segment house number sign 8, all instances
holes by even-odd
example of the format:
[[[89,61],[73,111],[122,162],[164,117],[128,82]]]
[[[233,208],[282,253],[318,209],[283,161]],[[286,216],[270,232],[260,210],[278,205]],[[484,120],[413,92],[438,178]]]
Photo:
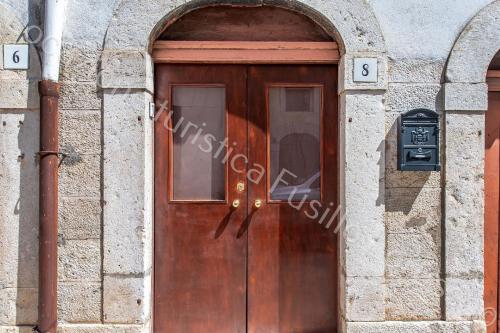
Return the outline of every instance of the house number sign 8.
[[[376,58],[354,58],[354,82],[376,83],[378,80],[378,62]]]
[[[3,50],[3,69],[26,70],[29,68],[29,45],[25,44],[16,44],[14,45],[4,45]]]

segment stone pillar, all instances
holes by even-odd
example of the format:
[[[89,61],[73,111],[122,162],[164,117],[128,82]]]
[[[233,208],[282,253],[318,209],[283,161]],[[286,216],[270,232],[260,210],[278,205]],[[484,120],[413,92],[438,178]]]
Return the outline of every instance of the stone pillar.
[[[104,247],[103,280],[103,315],[105,324],[140,324],[142,332],[149,332],[152,306],[153,200],[153,121],[149,116],[149,103],[153,101],[152,69],[150,55],[140,50],[125,51],[117,52],[109,51],[103,55],[102,87],[104,94],[104,112],[103,117],[104,131],[104,163],[103,167],[104,189],[104,230],[103,241]],[[143,65],[138,67],[131,63]]]
[[[445,234],[444,251],[446,287],[445,294],[445,319],[450,321],[465,320],[484,320],[483,288],[484,272],[483,258],[484,182],[484,150],[485,112],[487,108],[487,84],[446,83],[445,88],[445,131],[446,161],[444,170],[446,192],[444,200],[445,210],[444,222]],[[460,96],[474,96],[474,98],[464,98]]]
[[[353,82],[352,76],[354,55],[347,55],[342,58],[339,66],[340,120],[340,186],[341,202],[345,215],[345,220],[340,237],[340,310],[344,331],[350,331],[353,322],[365,321],[383,321],[385,317],[385,244],[384,202],[385,146],[385,124],[383,102],[386,85],[386,65],[385,58],[377,54],[364,54],[355,56],[379,58],[379,82],[370,84],[358,84]]]

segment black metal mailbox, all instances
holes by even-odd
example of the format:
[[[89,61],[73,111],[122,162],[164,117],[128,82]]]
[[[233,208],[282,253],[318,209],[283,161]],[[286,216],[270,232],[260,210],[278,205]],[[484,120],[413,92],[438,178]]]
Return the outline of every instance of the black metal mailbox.
[[[398,170],[405,171],[440,171],[439,139],[440,135],[439,120],[439,116],[436,112],[426,109],[415,109],[402,114],[399,119],[398,144]]]

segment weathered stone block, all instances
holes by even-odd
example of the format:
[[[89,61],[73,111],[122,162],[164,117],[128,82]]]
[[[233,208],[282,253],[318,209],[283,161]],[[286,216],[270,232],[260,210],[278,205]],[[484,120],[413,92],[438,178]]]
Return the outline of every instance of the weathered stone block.
[[[38,294],[36,288],[4,288],[0,290],[0,325],[34,325],[37,320],[37,304]]]
[[[102,105],[101,102],[101,97],[97,90],[97,83],[95,82],[84,83],[64,82],[61,86],[60,105],[60,109],[67,109],[90,110],[100,110]]]
[[[390,188],[386,189],[386,227],[388,233],[431,233],[438,241],[441,221],[441,189],[437,188],[408,188]]]
[[[3,192],[0,196],[0,289],[10,287],[32,288],[37,287],[38,249],[38,190],[38,174],[36,153],[39,145],[38,140],[39,114],[33,111],[3,110],[0,113],[0,141],[3,148],[0,154],[0,188]]]
[[[447,152],[446,175],[446,195],[445,199],[447,228],[473,228],[482,229],[483,225],[484,171],[484,112],[468,113],[459,113],[446,112],[446,140]]]
[[[413,59],[406,57],[402,58],[389,58],[389,79],[391,83],[421,83],[430,84],[428,83],[440,84],[445,63],[445,59]]]
[[[375,322],[371,323],[367,322],[347,322],[347,333],[486,333],[486,331],[482,329],[484,323],[468,321],[456,322],[434,321],[388,321],[384,322]]]
[[[447,277],[474,278],[483,278],[484,263],[484,254],[483,249],[484,243],[482,230],[478,230],[474,228],[468,229],[456,229],[450,228],[446,233],[446,245],[447,243],[446,262],[447,267],[446,271]]]
[[[62,151],[71,154],[101,154],[101,111],[61,110],[59,119],[60,127],[60,146]]]
[[[341,168],[345,174],[341,178],[350,180],[341,185],[341,193],[345,193],[345,205],[346,223],[343,241],[345,241],[345,268],[347,276],[384,276],[385,231],[384,220],[384,193],[385,189],[384,180],[385,165],[384,148],[384,115],[382,103],[383,95],[370,95],[346,94],[341,96],[341,101],[347,111],[345,118],[349,119],[341,130],[345,138],[345,151],[341,151]],[[373,128],[371,134],[367,136],[364,128]]]
[[[101,155],[86,155],[74,154],[65,158],[60,168],[60,179],[59,184],[60,194],[63,196],[86,196],[99,197],[100,193]]]
[[[59,223],[59,232],[66,240],[77,239],[99,239],[101,236],[101,206],[100,199],[74,198],[63,198],[60,200]]]
[[[439,320],[441,315],[441,298],[442,294],[441,281],[438,279],[387,279],[387,300],[386,315],[388,320],[404,321],[405,320]]]
[[[440,94],[441,88],[441,84],[416,84],[390,83],[386,95],[386,110],[393,112],[405,112],[417,108],[426,108],[432,110],[441,110],[441,99]]]
[[[58,276],[60,281],[101,281],[101,245],[99,239],[79,240],[67,240],[63,237],[58,249],[59,253],[58,254]]]
[[[122,274],[140,274],[151,269],[152,265],[152,245],[153,177],[152,148],[153,138],[152,131],[154,122],[148,118],[148,104],[151,99],[150,95],[146,93],[122,94],[105,94],[106,111],[104,115],[104,121],[108,124],[104,132],[104,177],[107,181],[104,187],[104,236],[106,240],[104,246],[104,272]],[[127,238],[127,242],[122,241]]]
[[[482,278],[474,279],[453,278],[449,277],[446,279],[445,308],[445,319],[450,321],[463,320],[483,320],[484,313],[483,290],[483,286],[484,282]]]
[[[0,80],[0,109],[35,109],[39,108],[38,82],[35,80]]]
[[[70,325],[60,324],[58,328],[58,333],[149,333],[152,331],[145,325],[135,325],[131,324],[127,325],[110,325],[94,324],[76,325],[74,324]]]
[[[348,277],[346,280],[346,321],[379,321],[384,320],[385,316],[384,302],[385,300],[385,292],[384,277]]]
[[[429,233],[387,234],[387,251],[386,266],[387,276],[391,278],[411,278],[428,279],[432,278],[439,279],[440,275],[440,230],[429,230]]]
[[[486,111],[488,108],[488,85],[485,83],[448,83],[444,84],[445,94],[445,110],[462,111]]]
[[[0,326],[0,333],[33,333],[33,325],[28,325],[30,326]]]
[[[102,58],[102,72],[100,73],[101,87],[107,89],[115,89],[119,88],[124,89],[144,89],[153,92],[154,88],[152,60],[149,54],[142,50],[113,50],[104,52]]]
[[[58,302],[58,311],[60,320],[70,323],[96,323],[101,321],[101,283],[87,283],[59,283]]]
[[[89,82],[97,84],[98,80],[99,60],[101,54],[101,50],[90,48],[72,47],[68,45],[65,45],[62,50],[61,59],[61,69],[60,71],[63,84],[70,81],[77,82]]]
[[[140,277],[114,275],[114,276],[104,276],[104,323],[120,323],[124,324],[131,323],[131,324],[146,323],[150,317],[151,299],[151,276],[147,275]]]

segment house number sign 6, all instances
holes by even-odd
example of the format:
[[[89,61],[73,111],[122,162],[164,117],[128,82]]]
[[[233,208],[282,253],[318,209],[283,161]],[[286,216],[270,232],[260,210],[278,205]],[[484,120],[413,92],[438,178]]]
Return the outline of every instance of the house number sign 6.
[[[4,45],[3,50],[3,69],[26,70],[29,68],[29,45],[25,44],[15,44],[13,45]]]
[[[378,62],[376,58],[354,58],[354,82],[376,83],[378,80]]]

